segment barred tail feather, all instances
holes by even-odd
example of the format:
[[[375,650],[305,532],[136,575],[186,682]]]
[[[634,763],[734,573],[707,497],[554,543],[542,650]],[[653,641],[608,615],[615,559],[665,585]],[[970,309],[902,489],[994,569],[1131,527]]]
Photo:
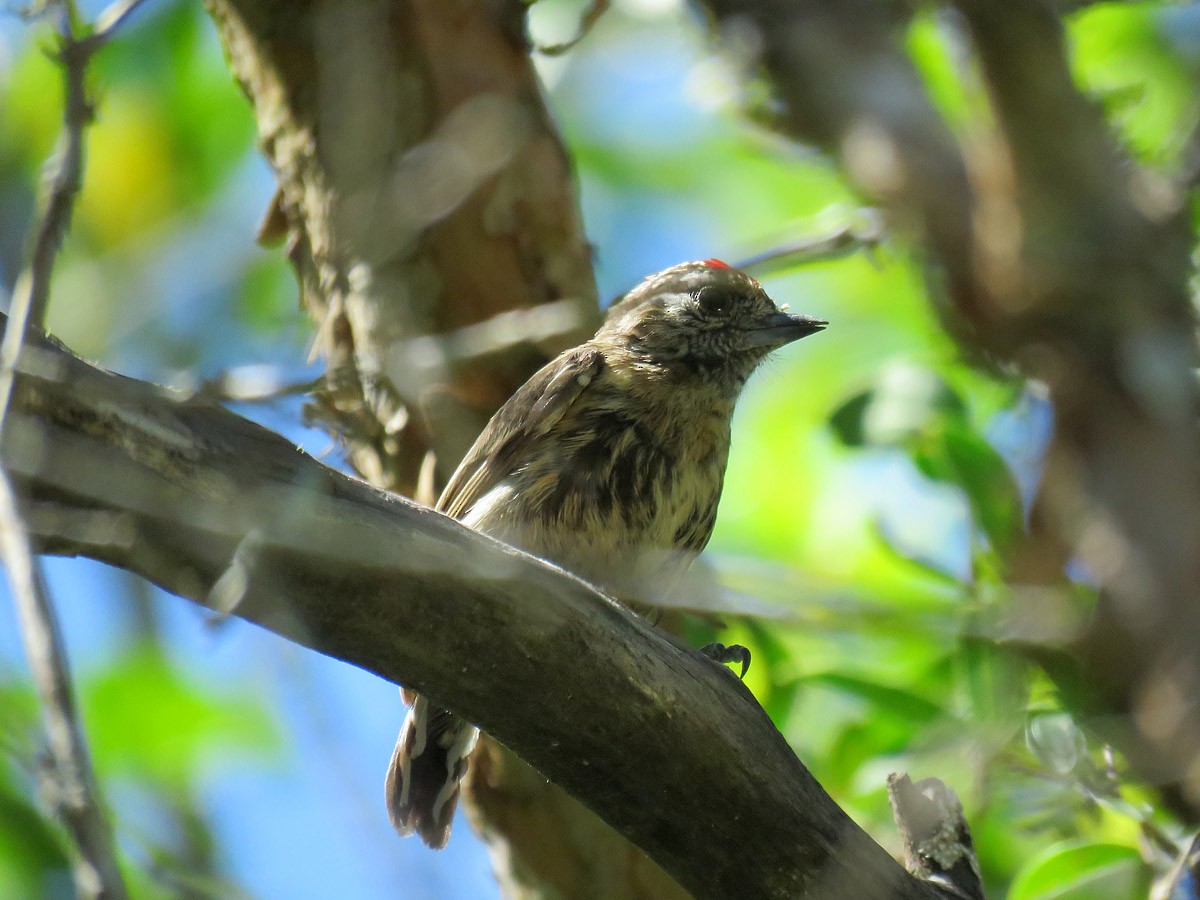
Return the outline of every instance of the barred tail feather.
[[[447,843],[458,797],[460,782],[467,770],[467,759],[476,741],[478,730],[447,710],[438,707],[422,696],[415,696],[398,738],[384,783],[389,816],[395,829],[404,837],[415,831],[426,845],[438,850]]]

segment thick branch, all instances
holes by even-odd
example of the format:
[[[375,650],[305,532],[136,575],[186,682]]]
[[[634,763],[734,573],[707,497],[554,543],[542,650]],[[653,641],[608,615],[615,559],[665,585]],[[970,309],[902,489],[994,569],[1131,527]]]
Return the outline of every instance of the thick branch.
[[[440,516],[322,466],[281,438],[217,406],[174,401],[162,389],[100,371],[41,341],[27,350],[2,458],[23,496],[29,526],[47,552],[86,555],[132,570],[183,596],[206,603],[235,558],[246,561],[233,612],[293,640],[434,696],[478,723],[629,836],[699,898],[931,897],[931,889],[911,878],[840,810],[801,764],[758,705],[732,673],[674,642],[575,578]]]
[[[593,332],[598,314],[589,246],[583,236],[570,164],[545,105],[523,34],[524,5],[516,0],[316,0],[206,0],[237,76],[254,107],[263,149],[280,182],[267,233],[286,234],[306,305],[318,324],[318,348],[337,377],[325,395],[326,411],[349,444],[354,467],[373,482],[411,495],[427,450],[435,450],[447,475],[493,411],[543,363]],[[480,358],[450,357],[436,341],[426,341],[419,357],[404,351],[414,340],[471,326],[503,313],[566,300],[586,311],[568,332],[528,339],[506,353]]]
[[[1194,817],[1200,813],[1200,783],[1195,776],[1200,738],[1200,658],[1192,636],[1200,629],[1200,557],[1200,471],[1198,467],[1195,323],[1188,291],[1193,241],[1179,189],[1123,159],[1096,109],[1074,88],[1059,21],[1037,0],[1013,0],[1001,13],[993,3],[962,0],[957,3],[970,27],[1013,166],[1012,197],[1002,198],[1020,214],[1021,258],[1004,295],[1003,332],[1027,371],[1049,384],[1055,404],[1056,428],[1043,488],[1054,527],[1069,539],[1103,587],[1095,618],[1075,646],[1097,728],[1125,752],[1144,777],[1159,783],[1186,780],[1182,793]]]
[[[851,177],[897,219],[918,222],[931,259],[945,274],[946,297],[955,313],[945,319],[971,354],[1008,360],[1050,386],[1057,426],[1043,481],[1050,528],[1087,564],[1104,589],[1097,617],[1076,646],[1095,726],[1130,757],[1143,777],[1161,783],[1197,771],[1200,719],[1200,664],[1192,637],[1200,628],[1200,556],[1200,470],[1197,465],[1196,339],[1187,288],[1192,240],[1178,187],[1123,159],[1096,109],[1080,95],[1070,76],[1059,20],[1042,0],[958,0],[991,95],[1000,132],[974,142],[970,167],[930,103],[891,26],[868,0],[707,0],[722,21],[749,20],[762,35],[762,62],[784,104],[783,128],[836,154]],[[1192,775],[1184,802],[1200,811],[1200,782]]]

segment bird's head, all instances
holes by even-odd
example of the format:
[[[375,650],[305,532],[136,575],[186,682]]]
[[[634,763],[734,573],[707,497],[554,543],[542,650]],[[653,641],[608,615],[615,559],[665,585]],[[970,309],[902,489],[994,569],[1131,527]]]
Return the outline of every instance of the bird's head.
[[[716,259],[680,264],[650,276],[610,307],[605,323],[597,334],[597,341],[627,352],[633,361],[662,369],[681,379],[726,385],[735,393],[764,358],[776,348],[823,329],[828,324],[815,318],[783,312],[754,278]]]

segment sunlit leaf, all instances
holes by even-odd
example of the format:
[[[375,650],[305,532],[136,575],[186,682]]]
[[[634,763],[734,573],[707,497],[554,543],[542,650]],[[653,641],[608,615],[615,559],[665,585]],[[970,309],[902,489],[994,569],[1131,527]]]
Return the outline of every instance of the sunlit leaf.
[[[0,84],[0,154],[18,156],[28,168],[40,168],[45,156],[51,152],[62,126],[62,73],[46,52],[52,46],[48,31],[39,29],[26,44]]]
[[[237,309],[246,324],[257,331],[270,333],[279,330],[281,323],[295,318],[297,309],[294,277],[277,255],[264,255],[254,257],[243,273],[241,299]]]
[[[1082,85],[1104,103],[1108,116],[1139,157],[1154,164],[1172,165],[1197,114],[1195,87],[1200,70],[1200,59],[1194,54],[1195,38],[1189,43],[1183,30],[1188,24],[1169,3],[1096,4],[1073,18],[1070,28],[1073,68]]]
[[[937,374],[926,368],[905,362],[896,362],[884,368],[873,388],[855,394],[837,406],[829,419],[834,432],[843,443],[849,446],[873,445],[888,446],[904,444],[925,432],[936,422],[947,417],[957,422],[966,412],[962,400]]]
[[[908,690],[830,671],[803,679],[800,690],[807,691],[819,688],[834,691],[851,700],[860,707],[860,713],[845,723],[822,768],[823,778],[847,790],[852,786],[860,769],[883,758],[912,750],[915,736],[934,723],[945,719],[947,712],[943,707],[925,697]],[[882,790],[883,783],[881,778],[873,789]]]
[[[936,15],[927,12],[915,16],[908,30],[906,43],[909,54],[921,75],[935,104],[952,125],[960,125],[970,119],[973,109],[964,89],[962,75],[959,69],[959,62],[955,57],[957,49],[947,37],[946,31]]]
[[[1031,860],[1015,879],[1008,894],[1009,900],[1125,900],[1145,896],[1150,884],[1150,872],[1135,849],[1121,844],[1062,844],[1053,847]]]
[[[972,430],[962,422],[949,423],[941,435],[941,449],[949,465],[947,470],[953,479],[966,493],[974,515],[994,548],[1002,552],[1008,549],[1021,532],[1023,525],[1023,509],[1018,487],[1010,469],[994,448],[978,433]]]
[[[926,368],[906,363],[896,363],[886,367],[881,374],[871,402],[864,412],[863,429],[868,441],[877,445],[901,444],[923,433],[940,416],[947,413],[960,416],[963,409],[961,401],[935,373]]]
[[[1017,654],[984,639],[966,638],[961,643],[958,657],[968,698],[977,720],[994,723],[1013,732],[1019,729],[1028,700],[1030,687],[1030,664]]]
[[[0,734],[10,741],[16,736],[29,731],[37,726],[37,705],[32,689],[27,682],[0,682]]]
[[[930,721],[946,712],[940,705],[908,691],[839,673],[827,672],[805,677],[802,681],[803,685],[821,684],[850,694],[864,700],[891,715],[899,716],[914,724]]]
[[[119,661],[84,681],[82,695],[92,745],[101,770],[152,779],[167,785],[187,783],[194,777],[195,767],[220,750],[261,754],[277,747],[272,715],[260,703],[206,688],[177,668],[154,647],[144,646],[125,652]]]

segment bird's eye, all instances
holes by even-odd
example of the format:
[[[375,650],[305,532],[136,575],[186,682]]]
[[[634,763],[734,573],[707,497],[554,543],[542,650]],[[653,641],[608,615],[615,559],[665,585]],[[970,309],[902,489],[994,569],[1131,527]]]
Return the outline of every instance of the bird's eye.
[[[727,288],[711,286],[701,290],[697,297],[697,301],[700,308],[706,315],[718,315],[727,312],[732,305],[733,295]]]

